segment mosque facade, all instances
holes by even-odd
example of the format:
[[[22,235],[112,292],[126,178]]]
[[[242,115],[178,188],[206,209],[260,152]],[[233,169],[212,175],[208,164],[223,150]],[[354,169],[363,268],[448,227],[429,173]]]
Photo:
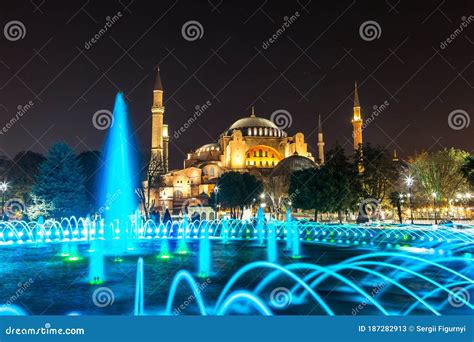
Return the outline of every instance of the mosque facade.
[[[306,165],[310,167],[318,167],[324,163],[324,138],[320,117],[319,120],[316,147],[318,155],[314,157],[308,149],[308,144],[302,131],[290,136],[273,122],[256,114],[253,108],[250,114],[238,120],[229,126],[220,136],[218,141],[209,143],[190,151],[184,161],[182,169],[168,170],[168,153],[169,135],[168,126],[165,122],[165,108],[163,104],[163,89],[160,74],[158,70],[153,92],[152,115],[152,132],[151,151],[152,161],[160,160],[162,164],[163,183],[158,190],[150,189],[150,199],[153,207],[161,209],[168,208],[176,212],[188,205],[205,205],[215,188],[218,178],[224,173],[230,171],[249,172],[259,177],[266,177],[279,165]],[[356,83],[354,99],[353,128],[354,150],[362,143],[362,119]]]

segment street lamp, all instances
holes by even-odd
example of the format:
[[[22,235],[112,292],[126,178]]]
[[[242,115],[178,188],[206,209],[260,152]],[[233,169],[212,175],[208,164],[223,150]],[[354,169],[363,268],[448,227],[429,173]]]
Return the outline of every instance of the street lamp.
[[[408,192],[407,196],[409,199],[410,217],[412,226],[414,223],[413,211],[412,204],[412,187],[414,183],[414,179],[412,176],[409,175],[405,178],[405,182],[408,188]]]
[[[4,212],[5,196],[5,192],[6,192],[8,187],[6,182],[4,181],[0,183],[0,190],[2,193],[2,219],[3,221]]]
[[[435,225],[437,225],[437,220],[436,203],[437,193],[435,192],[432,193],[433,201],[434,217],[435,221]]]

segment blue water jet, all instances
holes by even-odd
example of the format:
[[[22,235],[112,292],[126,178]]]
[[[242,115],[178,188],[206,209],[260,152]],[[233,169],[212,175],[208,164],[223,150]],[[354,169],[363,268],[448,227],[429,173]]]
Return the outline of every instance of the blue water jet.
[[[143,315],[144,309],[144,273],[143,258],[139,257],[137,264],[136,281],[135,295],[134,310],[134,316]]]
[[[291,223],[292,219],[291,217],[291,213],[290,209],[287,209],[286,214],[286,220],[285,224],[286,230],[286,249],[289,250],[292,248],[293,238],[292,240],[293,227]]]
[[[258,210],[257,215],[257,219],[256,226],[258,242],[259,246],[263,246],[264,244],[264,216],[263,209],[261,206]]]
[[[270,222],[267,226],[267,253],[268,261],[272,263],[276,263],[277,261],[277,252],[276,231],[276,225],[272,222]]]
[[[292,232],[290,237],[292,241],[292,258],[300,258],[300,247],[299,230],[297,222],[290,222],[289,227],[289,228]]]
[[[226,244],[228,243],[229,235],[229,224],[228,220],[224,218],[221,222],[222,224],[222,233],[223,243]]]
[[[181,232],[182,232],[181,238],[179,239],[177,249],[177,253],[180,254],[188,254],[189,252],[186,241],[187,235],[187,230],[190,225],[187,213],[185,213],[182,221],[180,225],[179,224],[178,235],[178,239]]]
[[[211,271],[211,250],[209,236],[209,230],[208,226],[207,221],[203,221],[203,231],[204,229],[203,235],[200,239],[199,244],[199,271],[198,276],[202,278],[206,278],[210,275]]]
[[[128,120],[127,107],[122,93],[118,93],[115,100],[113,115],[110,122],[102,156],[104,164],[102,172],[102,180],[100,184],[99,193],[100,202],[105,209],[103,217],[105,222],[104,227],[104,238],[109,241],[115,237],[122,240],[122,250],[127,248],[127,239],[128,235],[131,231],[130,222],[130,218],[137,207],[137,203],[135,192],[137,182],[136,163],[133,152],[134,148],[134,140],[129,125]]]

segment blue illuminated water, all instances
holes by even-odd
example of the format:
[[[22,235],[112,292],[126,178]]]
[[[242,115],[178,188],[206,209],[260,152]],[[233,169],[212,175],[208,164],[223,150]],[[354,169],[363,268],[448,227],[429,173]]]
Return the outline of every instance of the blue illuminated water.
[[[118,93],[115,100],[112,123],[108,130],[102,154],[103,164],[100,186],[98,190],[100,201],[103,211],[103,217],[105,222],[104,229],[104,235],[106,240],[110,240],[114,236],[120,236],[122,243],[126,244],[126,238],[130,237],[132,232],[129,223],[129,218],[135,211],[137,207],[137,202],[135,194],[135,190],[137,182],[136,153],[134,141],[128,117],[127,106],[122,93]]]

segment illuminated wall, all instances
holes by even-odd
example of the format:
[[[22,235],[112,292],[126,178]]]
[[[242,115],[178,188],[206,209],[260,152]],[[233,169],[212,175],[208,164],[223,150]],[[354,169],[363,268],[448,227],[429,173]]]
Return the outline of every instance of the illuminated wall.
[[[246,167],[270,168],[276,166],[282,158],[279,152],[269,146],[260,145],[250,148],[246,153]]]

